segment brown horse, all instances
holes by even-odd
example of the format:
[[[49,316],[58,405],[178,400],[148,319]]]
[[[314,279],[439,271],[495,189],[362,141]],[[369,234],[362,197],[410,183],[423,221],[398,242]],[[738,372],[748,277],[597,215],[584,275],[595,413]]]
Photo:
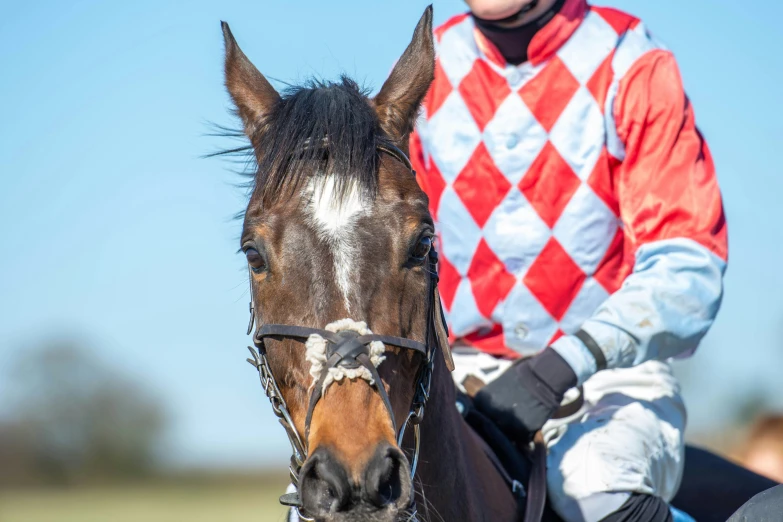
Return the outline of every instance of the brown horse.
[[[517,518],[517,502],[477,438],[455,408],[455,389],[442,356],[431,356],[445,346],[431,341],[434,265],[430,251],[435,233],[426,198],[407,164],[407,143],[421,102],[433,77],[432,10],[428,7],[415,29],[414,37],[376,97],[370,98],[348,78],[336,83],[313,83],[279,94],[245,56],[224,23],[226,84],[251,143],[258,165],[240,242],[249,262],[257,344],[263,347],[262,379],[269,390],[303,464],[293,466],[301,500],[301,514],[323,521],[408,520],[415,511],[425,520],[511,521]],[[346,318],[355,326],[361,320],[383,343],[374,363],[368,364],[370,342],[354,344],[352,364],[332,364],[331,384],[323,379],[331,370],[313,371],[312,340],[320,332],[331,342],[324,326]],[[411,481],[411,465],[402,450],[416,444],[410,429],[400,445],[394,419],[407,420],[428,363],[432,371],[426,411],[420,426],[420,463]],[[313,330],[273,329],[267,325],[296,325]]]

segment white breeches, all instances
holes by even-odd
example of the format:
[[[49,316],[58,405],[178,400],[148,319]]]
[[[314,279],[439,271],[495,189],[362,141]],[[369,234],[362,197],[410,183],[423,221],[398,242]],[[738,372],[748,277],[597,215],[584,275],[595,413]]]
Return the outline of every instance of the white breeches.
[[[670,501],[678,489],[683,472],[686,414],[677,383],[667,362],[650,361],[634,368],[601,371],[584,383],[584,406],[572,416],[547,422],[542,430],[548,447],[548,486],[550,502],[559,515],[569,522],[597,521],[619,508],[632,492],[651,494]],[[484,353],[454,351],[456,369],[453,375],[458,387],[467,374],[473,374],[488,383],[499,375],[510,365],[510,361],[498,360]]]

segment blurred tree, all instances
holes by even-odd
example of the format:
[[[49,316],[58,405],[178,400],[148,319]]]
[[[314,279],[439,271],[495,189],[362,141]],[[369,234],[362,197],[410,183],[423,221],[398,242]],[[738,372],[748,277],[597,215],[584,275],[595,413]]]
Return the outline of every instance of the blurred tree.
[[[733,425],[745,428],[749,426],[760,417],[764,414],[774,410],[773,400],[768,389],[762,386],[752,386],[742,394],[737,396],[732,404],[728,405],[732,412]]]
[[[34,350],[21,352],[10,379],[10,414],[0,428],[0,483],[41,482],[64,484],[89,480],[126,479],[152,473],[155,468],[155,450],[164,426],[164,413],[157,400],[141,386],[95,358],[90,352],[73,343],[59,342]]]

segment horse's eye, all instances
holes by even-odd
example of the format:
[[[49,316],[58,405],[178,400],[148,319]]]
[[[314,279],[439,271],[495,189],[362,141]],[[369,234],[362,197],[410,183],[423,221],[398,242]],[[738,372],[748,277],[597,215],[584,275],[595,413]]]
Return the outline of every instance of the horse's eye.
[[[429,253],[432,246],[432,236],[422,236],[414,247],[410,254],[410,258],[413,263],[419,264],[423,263],[426,259]]]
[[[266,264],[263,256],[256,250],[252,248],[248,248],[245,252],[246,257],[249,265],[254,272],[258,273],[263,272],[266,268]]]

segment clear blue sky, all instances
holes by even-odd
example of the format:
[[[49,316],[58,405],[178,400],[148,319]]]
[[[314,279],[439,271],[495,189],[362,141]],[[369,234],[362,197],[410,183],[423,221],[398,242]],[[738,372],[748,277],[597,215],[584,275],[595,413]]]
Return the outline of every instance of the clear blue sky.
[[[285,464],[286,439],[269,410],[252,369],[245,363],[247,296],[243,259],[236,253],[239,224],[230,217],[245,204],[225,161],[199,159],[227,143],[206,136],[208,122],[232,124],[222,83],[222,41],[218,20],[227,20],[246,53],[268,77],[294,83],[312,74],[333,77],[343,70],[377,89],[407,42],[426,2],[264,2],[258,1],[180,2],[158,0],[131,2],[16,2],[5,5],[0,21],[0,376],[19,352],[51,337],[70,337],[87,341],[104,357],[112,357],[166,403],[173,422],[165,453],[170,463],[188,465]],[[781,153],[783,149],[783,32],[783,3],[768,0],[746,3],[724,0],[617,0],[608,3],[643,17],[652,31],[675,52],[701,127],[714,152],[728,215],[731,251],[724,304],[717,323],[696,356],[684,366],[690,380],[686,392],[693,429],[704,429],[721,421],[725,402],[757,388],[768,393],[783,408],[783,233]],[[465,8],[459,0],[434,1],[437,23]],[[0,377],[0,410],[4,387]]]

